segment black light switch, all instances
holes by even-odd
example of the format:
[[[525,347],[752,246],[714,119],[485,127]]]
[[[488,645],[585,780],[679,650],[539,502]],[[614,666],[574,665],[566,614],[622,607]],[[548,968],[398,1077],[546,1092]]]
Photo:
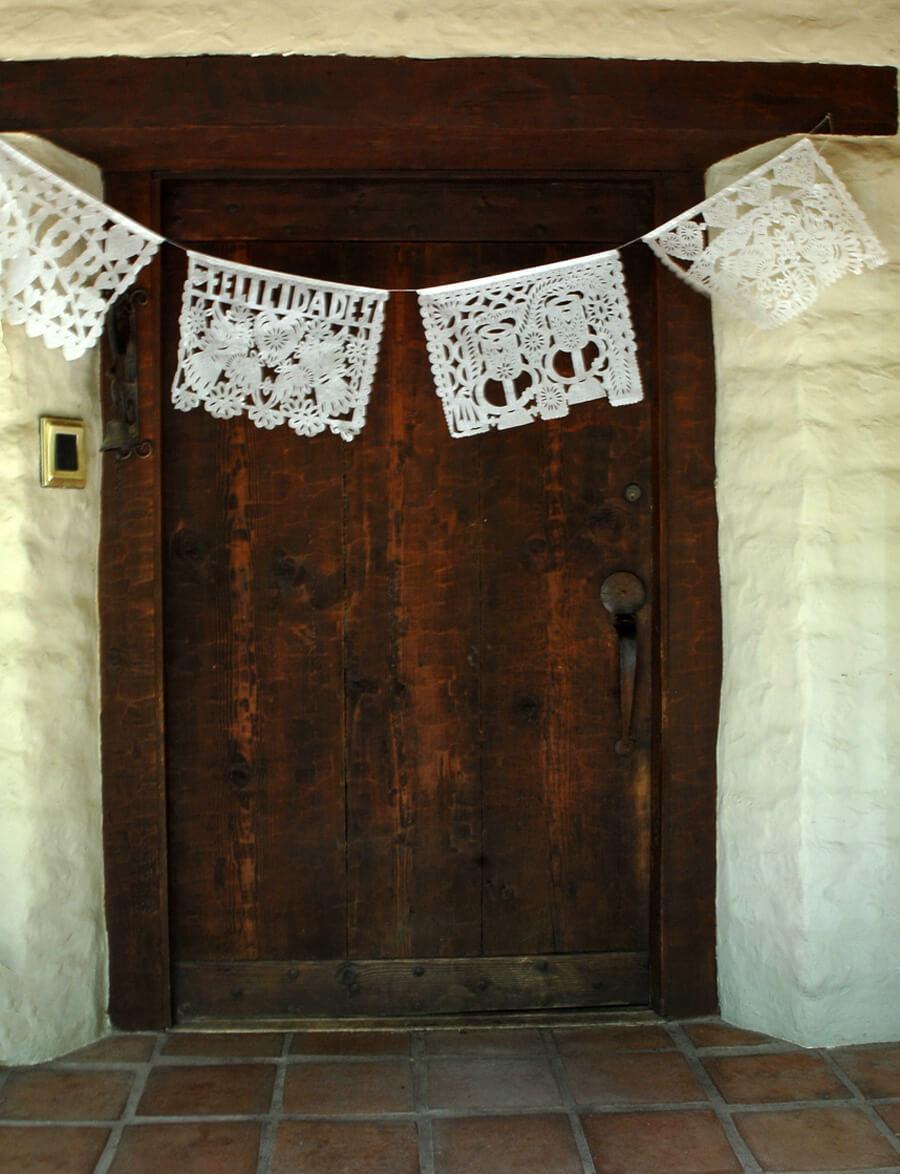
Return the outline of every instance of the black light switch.
[[[44,487],[83,489],[86,484],[86,474],[85,425],[83,420],[57,417],[40,417],[41,450],[41,483]]]
[[[55,435],[55,467],[58,472],[74,472],[78,470],[78,448],[76,435],[73,433],[57,431]]]

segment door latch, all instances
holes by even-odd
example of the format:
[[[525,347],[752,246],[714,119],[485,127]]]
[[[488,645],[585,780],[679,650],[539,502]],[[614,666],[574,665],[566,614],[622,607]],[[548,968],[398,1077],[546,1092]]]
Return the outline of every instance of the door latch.
[[[631,572],[621,571],[612,574],[606,578],[601,586],[601,601],[612,618],[618,641],[619,663],[619,687],[620,735],[614,747],[617,754],[624,755],[630,753],[634,746],[631,729],[637,666],[637,614],[646,602],[646,589],[641,579]]]

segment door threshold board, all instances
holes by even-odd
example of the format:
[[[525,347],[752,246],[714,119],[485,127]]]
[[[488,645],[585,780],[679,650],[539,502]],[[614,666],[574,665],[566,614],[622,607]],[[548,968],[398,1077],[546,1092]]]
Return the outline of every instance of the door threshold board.
[[[234,1033],[308,1031],[386,1031],[428,1029],[447,1030],[526,1027],[636,1026],[664,1023],[664,1018],[647,1008],[609,1008],[589,1011],[579,1010],[525,1011],[491,1014],[473,1014],[378,1017],[341,1017],[265,1018],[240,1020],[183,1017],[169,1029],[174,1033],[230,1032]]]
[[[482,957],[326,960],[178,961],[173,968],[175,1020],[235,1020],[245,1021],[319,1018],[326,1019],[421,1018],[455,1015],[499,1015],[537,1011],[591,1012],[599,1009],[645,1007],[649,1002],[649,962],[647,952],[609,952],[601,953]]]

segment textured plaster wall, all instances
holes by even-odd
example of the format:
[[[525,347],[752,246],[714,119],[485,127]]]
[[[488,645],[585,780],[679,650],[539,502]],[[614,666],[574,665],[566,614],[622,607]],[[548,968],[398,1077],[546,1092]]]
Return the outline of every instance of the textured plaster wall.
[[[97,358],[90,355],[71,364],[17,327],[4,325],[0,350],[0,772],[0,1061],[23,1063],[45,1059],[95,1039],[105,1025],[107,955],[103,914],[96,581],[99,528],[99,412]],[[39,483],[38,418],[43,414],[85,418],[90,479],[86,491],[42,489]],[[20,148],[89,191],[101,191],[97,168],[49,145],[23,136],[7,136]]]
[[[811,314],[773,332],[760,331],[718,311],[715,316],[718,376],[717,466],[725,635],[725,667],[719,753],[719,876],[718,915],[720,990],[723,1014],[742,1024],[810,1045],[900,1039],[900,576],[900,145],[893,139],[828,141],[825,154],[863,208],[890,255],[890,265],[831,287]],[[710,190],[716,190],[787,145],[787,139],[723,162],[710,171]]]
[[[281,0],[224,0],[217,4],[189,6],[170,0],[135,0],[126,6],[113,0],[66,0],[47,6],[28,0],[2,0],[3,56],[10,58],[85,56],[117,53],[141,56],[208,53],[301,53],[438,57],[494,54],[508,55],[836,61],[894,64],[900,56],[900,31],[895,0],[867,0],[866,4],[824,3],[820,0],[631,0],[554,0],[445,0],[442,4],[408,0],[307,0],[302,4],[286,4]]]

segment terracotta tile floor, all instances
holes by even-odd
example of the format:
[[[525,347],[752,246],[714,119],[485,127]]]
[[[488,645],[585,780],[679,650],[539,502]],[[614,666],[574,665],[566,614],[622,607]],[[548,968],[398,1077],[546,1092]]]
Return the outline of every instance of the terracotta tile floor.
[[[808,1051],[710,1019],[678,1023],[456,1029],[150,1034],[112,1036],[57,1061],[32,1068],[0,1070],[0,1174],[36,1172],[75,1174],[571,1174],[669,1174],[777,1171],[900,1171],[900,1044]]]

